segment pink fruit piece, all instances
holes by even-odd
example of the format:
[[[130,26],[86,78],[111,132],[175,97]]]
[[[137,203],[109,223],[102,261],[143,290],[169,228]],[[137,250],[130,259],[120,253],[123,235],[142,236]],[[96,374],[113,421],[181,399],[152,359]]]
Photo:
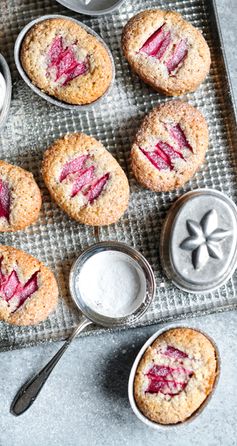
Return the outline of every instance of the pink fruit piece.
[[[60,56],[63,51],[63,42],[62,37],[56,37],[53,41],[48,53],[50,60],[50,66],[52,66],[57,63],[58,60]]]
[[[92,181],[95,168],[93,167],[95,166],[92,166],[87,169],[83,171],[83,170],[78,172],[78,175],[76,179],[73,184],[71,195],[71,197],[73,197],[77,194],[87,185]]]
[[[84,194],[88,201],[91,203],[97,198],[98,198],[101,193],[106,185],[109,179],[109,173],[106,174],[94,182],[90,187],[88,191]]]
[[[89,155],[82,155],[68,162],[64,165],[60,175],[59,181],[62,182],[68,175],[73,174],[74,174],[80,171],[84,165],[86,161],[89,157]]]
[[[171,42],[171,33],[168,31],[164,36],[164,38],[159,48],[159,49],[155,55],[155,56],[157,59],[161,59],[165,53],[169,46]]]
[[[169,366],[159,365],[154,365],[146,374],[149,379],[149,383],[145,393],[161,393],[172,397],[178,394],[184,390],[193,374],[193,372],[187,370],[183,367],[178,367],[174,368]]]
[[[161,150],[147,151],[141,148],[140,149],[142,152],[153,165],[156,169],[161,170],[170,170],[170,166],[169,159]]]
[[[10,210],[10,193],[8,185],[0,179],[0,217],[3,217],[9,220]]]
[[[176,124],[168,129],[170,135],[175,141],[180,149],[184,148],[188,148],[192,151],[193,151],[191,146],[187,140],[187,139],[184,133],[179,124]]]
[[[167,60],[166,64],[169,74],[173,72],[178,66],[181,62],[183,62],[188,53],[188,49],[186,40],[180,40],[176,45],[172,54],[168,61]]]
[[[140,148],[140,149],[143,153],[154,166],[155,167],[159,170],[172,170],[173,168],[173,163],[179,158],[183,158],[183,154],[175,150],[172,146],[167,143],[160,141],[155,145],[155,150],[151,151],[145,151],[144,149]]]
[[[179,158],[183,159],[183,157],[182,153],[176,150],[169,144],[161,141],[157,143],[156,147],[159,151],[164,153],[168,158],[170,167],[171,167],[174,162]]]
[[[5,296],[5,300],[8,301],[14,296],[19,288],[20,282],[17,275],[14,269],[8,277],[5,276],[5,280],[3,282],[1,288],[1,290]]]
[[[88,63],[84,62],[78,62],[77,65],[70,70],[66,73],[66,78],[63,84],[64,87],[69,81],[70,81],[75,78],[88,72]]]
[[[25,286],[21,283],[15,270],[14,270],[8,275],[2,273],[2,270],[0,270],[0,289],[1,297],[7,302],[11,302],[14,298],[14,311],[16,311],[32,294],[38,290],[37,276],[39,271],[36,271],[26,283]],[[3,260],[3,256],[0,260],[0,268]]]
[[[55,64],[57,67],[56,81],[60,79],[59,78],[76,68],[77,64],[77,60],[75,58],[73,51],[69,48],[67,48],[60,56],[60,57]]]
[[[56,72],[55,81],[59,81],[64,76],[64,81],[62,85],[66,85],[69,81],[79,76],[84,74],[88,71],[89,67],[88,62],[88,58],[84,61],[78,61],[73,50],[73,46],[64,48],[63,43],[63,37],[56,37],[53,41],[48,53],[50,61],[48,65],[48,68],[56,67]],[[49,73],[46,74],[49,75]]]
[[[160,28],[151,35],[140,49],[139,51],[145,53],[150,56],[156,56],[164,40],[164,26],[163,24]]]
[[[172,346],[170,346],[168,345],[165,350],[166,351],[162,352],[165,356],[167,356],[171,358],[178,359],[183,359],[188,357],[188,354]]]
[[[28,298],[34,293],[38,290],[38,275],[39,271],[36,271],[26,283],[18,294],[18,299],[17,308],[15,309],[19,309]]]

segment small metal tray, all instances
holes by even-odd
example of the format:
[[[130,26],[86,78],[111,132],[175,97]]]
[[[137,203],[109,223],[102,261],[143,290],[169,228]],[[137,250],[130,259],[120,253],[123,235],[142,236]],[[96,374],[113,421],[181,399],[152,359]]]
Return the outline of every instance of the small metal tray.
[[[68,290],[69,271],[73,262],[84,249],[98,241],[115,240],[127,243],[139,250],[147,259],[154,270],[157,284],[157,295],[147,313],[137,325],[147,325],[157,322],[237,308],[237,270],[226,285],[208,294],[189,294],[177,289],[163,273],[159,257],[159,241],[162,224],[169,208],[176,198],[189,190],[206,187],[223,191],[237,203],[237,154],[235,145],[237,138],[235,114],[229,78],[222,49],[222,42],[214,3],[203,0],[148,0],[126,1],[116,13],[107,16],[90,18],[77,15],[52,0],[10,0],[1,0],[0,5],[0,17],[4,18],[0,24],[0,48],[9,62],[13,78],[13,97],[9,118],[0,135],[0,158],[32,171],[43,193],[43,206],[38,222],[24,231],[0,235],[0,243],[12,245],[25,250],[43,261],[54,270],[58,280],[61,294],[59,306],[46,322],[34,327],[19,328],[0,323],[0,349],[18,348],[46,341],[66,338],[81,317],[73,306]],[[210,75],[195,93],[187,95],[183,98],[199,108],[207,118],[210,134],[210,143],[205,165],[184,188],[168,193],[157,194],[143,189],[136,183],[131,173],[129,158],[131,144],[142,119],[154,106],[169,99],[155,92],[132,74],[121,52],[120,41],[122,29],[128,19],[140,10],[157,7],[176,10],[202,31],[211,49],[212,63]],[[45,14],[61,14],[78,18],[97,32],[111,49],[115,63],[116,81],[109,94],[95,108],[82,112],[61,109],[50,104],[33,93],[18,75],[14,64],[13,51],[15,39],[23,27],[32,20]],[[128,212],[117,224],[97,230],[74,222],[52,202],[41,178],[40,169],[43,152],[54,140],[67,132],[82,131],[101,140],[116,158],[128,176],[131,189],[131,197]],[[97,327],[88,330],[98,333]]]

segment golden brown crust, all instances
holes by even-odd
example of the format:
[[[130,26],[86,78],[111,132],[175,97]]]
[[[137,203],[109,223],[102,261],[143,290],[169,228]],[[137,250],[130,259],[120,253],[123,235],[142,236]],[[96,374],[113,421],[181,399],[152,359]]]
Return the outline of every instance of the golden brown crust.
[[[127,177],[117,162],[99,141],[83,133],[67,134],[62,138],[56,141],[45,153],[42,166],[42,174],[46,185],[52,197],[63,210],[72,218],[84,224],[95,226],[109,225],[117,221],[123,214],[127,208],[129,196],[129,187]],[[74,198],[70,196],[73,178],[70,176],[60,183],[60,173],[64,165],[71,160],[79,156],[89,154],[90,156],[87,167],[91,165],[95,166],[95,175],[98,178],[109,172],[109,180],[99,197],[90,204],[86,201],[82,192],[78,193]]]
[[[91,103],[103,95],[107,90],[112,80],[112,65],[110,57],[105,47],[92,35],[88,33],[78,24],[69,20],[56,18],[42,21],[31,28],[24,39],[22,44],[20,58],[23,67],[32,82],[43,91],[67,103],[79,105]],[[77,44],[78,51],[83,51],[90,57],[90,69],[87,73],[75,78],[63,86],[58,83],[53,81],[50,76],[46,76],[47,70],[47,54],[54,38],[59,35],[63,37],[68,46]]]
[[[38,218],[42,202],[40,190],[35,181],[33,175],[29,172],[19,167],[12,165],[0,160],[0,179],[8,186],[10,193],[10,210],[9,221],[3,217],[0,218],[0,232],[11,232],[21,230],[34,223]]]
[[[200,84],[204,81],[210,69],[210,52],[207,44],[200,31],[184,20],[180,14],[174,11],[152,10],[147,10],[141,12],[130,19],[123,30],[122,39],[122,47],[125,58],[127,59],[133,71],[135,71],[142,80],[158,91],[170,96],[174,96],[181,95],[185,93],[195,91]],[[167,29],[171,30],[173,40],[184,39],[188,42],[188,54],[182,65],[174,75],[169,76],[165,64],[161,63],[154,57],[148,57],[145,53],[138,52],[148,38],[164,24],[166,22]]]
[[[184,185],[194,174],[203,162],[205,158],[205,153],[208,147],[208,129],[206,121],[202,114],[195,108],[189,104],[181,101],[170,101],[154,108],[145,118],[135,138],[131,151],[132,170],[137,181],[145,187],[156,192],[166,191],[170,191]],[[185,155],[185,160],[179,160],[172,171],[159,170],[149,161],[140,148],[150,149],[160,140],[174,146],[174,142],[167,130],[166,125],[172,125],[173,124],[179,124],[185,134],[187,141],[191,146],[193,151],[186,150]]]
[[[9,276],[13,270],[16,272],[19,279],[22,284],[26,284],[33,274],[38,271],[37,282],[38,280],[38,290],[33,293],[17,311],[11,312],[12,310],[10,301],[8,303],[0,297],[0,319],[15,325],[34,325],[46,319],[51,311],[53,311],[57,304],[58,298],[58,288],[57,283],[53,274],[49,268],[35,258],[23,251],[13,248],[14,247],[0,245],[1,271],[3,274]]]
[[[209,339],[197,330],[186,328],[175,328],[167,331],[160,335],[151,346],[147,349],[140,362],[137,369],[134,384],[134,394],[137,406],[146,417],[155,422],[162,424],[173,424],[185,421],[200,407],[207,397],[212,391],[217,375],[217,361],[215,348]],[[183,367],[192,371],[192,375],[189,380],[186,387],[179,393],[173,396],[165,395],[160,392],[156,393],[145,392],[150,381],[147,375],[148,370],[155,365]],[[179,360],[172,359],[159,353],[169,346],[181,351],[188,356]]]

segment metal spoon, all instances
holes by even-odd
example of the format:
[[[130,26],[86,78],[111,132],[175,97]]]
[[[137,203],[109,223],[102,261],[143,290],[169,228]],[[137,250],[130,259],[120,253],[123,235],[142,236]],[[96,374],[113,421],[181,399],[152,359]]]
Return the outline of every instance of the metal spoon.
[[[10,411],[13,415],[17,416],[22,414],[32,405],[55,366],[74,338],[87,326],[93,323],[102,326],[111,328],[118,327],[123,327],[133,325],[147,310],[155,294],[156,285],[154,275],[151,267],[145,258],[136,250],[123,243],[115,242],[101,242],[92,246],[82,253],[73,265],[70,273],[69,284],[70,292],[73,300],[77,307],[83,314],[80,323],[74,330],[71,335],[51,360],[47,363],[45,367],[22,386],[16,395],[10,407]],[[103,316],[87,306],[82,297],[76,285],[76,280],[84,263],[93,255],[105,250],[123,252],[131,258],[136,266],[142,271],[144,279],[146,283],[146,289],[145,294],[138,308],[131,314],[118,318]]]

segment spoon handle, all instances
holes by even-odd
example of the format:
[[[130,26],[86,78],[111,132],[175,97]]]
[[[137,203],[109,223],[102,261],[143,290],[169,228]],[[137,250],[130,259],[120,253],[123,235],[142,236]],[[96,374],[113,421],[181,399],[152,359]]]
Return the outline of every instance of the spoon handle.
[[[23,385],[17,393],[11,405],[10,410],[11,413],[16,416],[20,415],[28,409],[32,405],[52,371],[74,338],[87,326],[93,322],[83,316],[81,320],[79,325],[75,328],[71,335],[65,342],[59,350],[53,357],[44,367],[44,368]]]

